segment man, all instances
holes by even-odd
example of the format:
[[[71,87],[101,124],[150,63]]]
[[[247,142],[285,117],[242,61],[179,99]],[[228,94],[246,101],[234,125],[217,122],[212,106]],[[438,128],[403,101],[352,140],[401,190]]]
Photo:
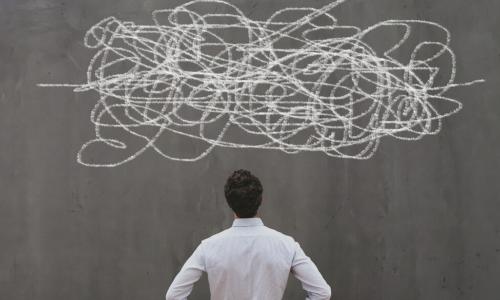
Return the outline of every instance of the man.
[[[263,188],[258,178],[246,170],[237,170],[228,179],[224,187],[225,196],[228,203],[236,215],[231,227],[202,241],[190,256],[174,279],[166,294],[166,300],[185,300],[191,292],[194,283],[198,281],[203,272],[207,272],[212,300],[278,300],[282,298],[290,271],[301,283],[303,288],[307,292],[306,300],[328,300],[331,296],[331,288],[325,281],[315,265],[293,238],[265,226],[257,214],[258,209],[262,201]]]

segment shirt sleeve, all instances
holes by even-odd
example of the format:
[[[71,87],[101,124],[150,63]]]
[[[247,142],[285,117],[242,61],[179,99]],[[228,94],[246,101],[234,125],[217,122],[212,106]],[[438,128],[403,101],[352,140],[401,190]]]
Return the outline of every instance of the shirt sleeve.
[[[203,253],[203,242],[198,245],[198,246],[182,267],[178,274],[175,277],[168,290],[166,294],[166,300],[186,300],[190,294],[193,288],[194,283],[196,283],[201,277],[202,273],[206,271],[204,258]]]
[[[314,263],[304,252],[298,242],[295,241],[295,254],[292,263],[291,271],[295,278],[297,278],[301,283],[302,287],[306,292],[306,300],[329,300],[331,297],[331,288],[324,279]]]

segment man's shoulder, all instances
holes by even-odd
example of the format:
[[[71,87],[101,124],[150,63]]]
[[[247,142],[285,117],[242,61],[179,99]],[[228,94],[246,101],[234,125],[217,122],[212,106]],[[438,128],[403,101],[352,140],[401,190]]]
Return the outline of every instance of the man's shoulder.
[[[204,243],[211,242],[219,240],[225,237],[229,232],[230,228],[228,228],[205,238],[200,242]]]
[[[281,239],[282,239],[287,242],[295,242],[295,239],[291,236],[281,232],[275,229],[265,226],[265,227],[269,234]]]

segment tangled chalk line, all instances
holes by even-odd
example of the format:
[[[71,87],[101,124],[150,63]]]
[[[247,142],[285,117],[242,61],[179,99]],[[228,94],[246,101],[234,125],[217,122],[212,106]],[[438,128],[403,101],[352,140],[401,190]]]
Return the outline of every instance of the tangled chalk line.
[[[383,136],[404,140],[414,140],[440,132],[442,119],[459,111],[463,104],[444,95],[450,88],[474,84],[483,80],[455,84],[455,56],[450,47],[450,32],[438,23],[420,20],[387,20],[364,29],[339,25],[330,10],[346,0],[335,1],[321,8],[286,8],[278,11],[265,21],[250,20],[234,5],[220,0],[195,0],[171,9],[153,11],[153,25],[138,25],[111,17],[104,19],[89,29],[84,40],[86,46],[97,51],[89,63],[86,84],[40,84],[40,86],[61,86],[74,87],[74,92],[97,91],[101,97],[90,114],[96,137],[84,144],[78,154],[78,162],[87,166],[113,167],[131,161],[147,149],[153,149],[165,158],[183,161],[195,161],[209,154],[214,147],[275,149],[290,153],[305,151],[319,151],[334,157],[358,159],[368,159],[374,154]],[[176,139],[198,140],[205,147],[191,156],[170,153],[171,145],[161,146],[161,139],[168,135],[169,142]],[[127,153],[124,157],[110,161],[99,162],[88,158],[90,150],[98,145]],[[435,31],[436,40],[416,42],[405,52],[404,47],[416,38],[410,38],[416,25]],[[395,42],[381,51],[369,41],[372,35],[381,41],[388,40],[390,29],[392,38],[397,31]],[[140,146],[134,146],[106,130],[118,129],[139,140]],[[407,60],[395,58],[396,54],[407,54]]]

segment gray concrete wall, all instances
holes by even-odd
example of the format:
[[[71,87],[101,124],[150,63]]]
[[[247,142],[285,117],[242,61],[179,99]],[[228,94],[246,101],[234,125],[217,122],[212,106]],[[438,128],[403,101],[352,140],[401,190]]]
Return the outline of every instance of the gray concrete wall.
[[[319,153],[286,154],[276,151],[256,150],[216,149],[207,157],[191,164],[163,159],[151,150],[131,162],[116,168],[87,168],[76,163],[75,157],[83,142],[94,137],[88,114],[98,98],[95,92],[74,94],[70,89],[36,87],[38,82],[84,82],[86,65],[94,53],[83,46],[82,39],[87,29],[102,18],[112,15],[139,23],[149,23],[151,10],[178,6],[182,1],[91,0],[87,1],[33,0],[1,0],[0,8],[0,299],[161,299],[173,277],[201,239],[230,226],[232,215],[226,205],[222,190],[225,179],[236,168],[248,168],[261,178],[265,190],[261,216],[267,225],[295,237],[316,263],[332,287],[335,299],[386,300],[433,300],[498,299],[500,292],[500,187],[498,174],[500,169],[500,3],[492,0],[464,1],[352,0],[337,8],[335,14],[341,23],[364,27],[386,19],[423,19],[435,21],[451,30],[459,82],[485,78],[485,84],[452,90],[449,94],[465,103],[462,111],[444,121],[442,133],[416,142],[407,142],[384,138],[378,151],[370,161],[356,161],[331,158]],[[284,6],[324,6],[328,1],[233,1],[252,18],[264,18]],[[295,279],[291,276],[285,299],[303,299],[304,295]],[[192,299],[208,299],[208,284],[204,276],[193,292]]]

